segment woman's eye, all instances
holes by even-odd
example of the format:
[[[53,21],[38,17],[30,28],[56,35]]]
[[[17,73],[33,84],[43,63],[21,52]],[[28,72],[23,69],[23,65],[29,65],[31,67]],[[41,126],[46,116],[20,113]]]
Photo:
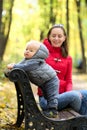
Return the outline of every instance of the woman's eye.
[[[58,36],[60,38],[63,36]]]
[[[62,38],[64,36],[62,35],[58,35],[59,38]]]
[[[51,37],[55,38],[57,36],[54,35]]]

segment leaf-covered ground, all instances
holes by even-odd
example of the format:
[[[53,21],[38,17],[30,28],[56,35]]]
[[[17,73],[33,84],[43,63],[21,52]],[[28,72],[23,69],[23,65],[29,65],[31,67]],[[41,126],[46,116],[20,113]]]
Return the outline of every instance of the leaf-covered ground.
[[[23,130],[23,125],[21,128],[17,129],[17,128],[12,126],[12,124],[14,124],[16,120],[17,110],[17,102],[15,88],[13,83],[7,80],[6,80],[2,82],[0,82],[0,130]]]
[[[7,79],[5,79],[2,81],[1,79],[0,84],[0,130],[24,130],[24,121],[21,127],[19,128],[17,128],[11,125],[15,123],[17,114],[17,102],[15,89],[14,84]],[[87,89],[87,74],[73,74],[73,89]],[[35,95],[36,95],[36,86],[33,90]]]

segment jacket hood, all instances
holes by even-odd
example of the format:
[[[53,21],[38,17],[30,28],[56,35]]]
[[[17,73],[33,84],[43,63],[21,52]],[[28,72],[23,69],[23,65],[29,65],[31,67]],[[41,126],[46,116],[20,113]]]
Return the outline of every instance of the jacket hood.
[[[46,46],[42,44],[41,43],[40,47],[32,58],[33,59],[40,59],[38,58],[42,59],[46,59],[48,57],[49,53],[49,52]]]

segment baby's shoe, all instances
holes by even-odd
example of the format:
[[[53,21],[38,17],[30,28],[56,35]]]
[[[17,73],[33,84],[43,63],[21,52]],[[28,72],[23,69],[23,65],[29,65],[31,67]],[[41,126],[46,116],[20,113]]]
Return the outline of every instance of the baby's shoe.
[[[44,115],[48,117],[49,118],[58,118],[58,112],[56,108],[50,108],[48,109],[44,111],[43,110]]]

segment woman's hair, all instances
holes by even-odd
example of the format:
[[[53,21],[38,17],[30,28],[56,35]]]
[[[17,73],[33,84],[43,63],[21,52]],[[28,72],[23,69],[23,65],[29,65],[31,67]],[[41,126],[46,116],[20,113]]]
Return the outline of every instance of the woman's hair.
[[[62,24],[56,24],[52,26],[49,30],[47,34],[48,41],[51,43],[50,39],[49,38],[50,35],[52,30],[55,28],[61,28],[62,29],[65,36],[66,36],[65,40],[62,45],[61,47],[62,51],[62,55],[63,57],[67,57],[68,55],[68,49],[67,36],[66,32]]]

